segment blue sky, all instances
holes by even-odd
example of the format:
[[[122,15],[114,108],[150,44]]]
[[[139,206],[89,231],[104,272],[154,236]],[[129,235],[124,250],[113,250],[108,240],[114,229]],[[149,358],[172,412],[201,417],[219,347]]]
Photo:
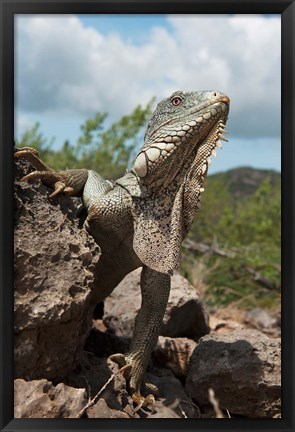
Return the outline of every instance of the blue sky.
[[[112,15],[79,15],[79,18],[85,27],[91,27],[96,29],[100,33],[104,34],[115,33],[119,33],[125,41],[132,41],[133,44],[139,45],[149,40],[151,30],[155,27],[163,27],[171,31],[171,26],[165,15],[138,15],[136,14],[132,15],[128,14],[124,15],[118,14]]]
[[[74,143],[79,135],[80,125],[99,110],[109,112],[109,121],[115,121],[139,104],[145,105],[154,95],[158,101],[177,90],[221,90],[231,97],[231,109],[228,123],[229,139],[210,168],[210,174],[239,166],[249,166],[280,170],[281,153],[280,136],[280,16],[172,15],[76,15],[19,15],[16,19],[15,133],[18,138],[38,121],[41,125],[40,129],[47,138],[55,138],[54,145],[57,149],[67,139]]]

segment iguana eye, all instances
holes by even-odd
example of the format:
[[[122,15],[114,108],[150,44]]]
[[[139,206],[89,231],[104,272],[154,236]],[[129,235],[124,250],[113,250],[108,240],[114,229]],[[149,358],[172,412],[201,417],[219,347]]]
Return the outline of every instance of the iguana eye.
[[[181,104],[182,103],[182,99],[178,96],[176,96],[172,98],[171,102],[173,106],[177,106]]]

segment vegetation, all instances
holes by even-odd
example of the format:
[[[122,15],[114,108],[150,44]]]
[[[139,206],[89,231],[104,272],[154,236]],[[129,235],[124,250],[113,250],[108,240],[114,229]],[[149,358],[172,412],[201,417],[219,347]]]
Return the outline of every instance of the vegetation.
[[[276,307],[280,300],[280,279],[281,269],[280,265],[281,217],[281,175],[273,171],[239,168],[228,172],[208,176],[206,188],[202,198],[202,208],[198,215],[189,235],[189,240],[194,244],[206,246],[205,250],[184,247],[181,272],[194,283],[201,281],[206,288],[206,302],[211,305],[220,304],[226,305],[234,302],[245,308],[257,306],[266,307]],[[120,120],[107,127],[105,123],[108,114],[98,113],[82,125],[80,138],[73,144],[66,141],[59,150],[54,150],[52,142],[42,135],[38,122],[31,130],[26,131],[16,143],[17,147],[27,146],[36,148],[46,163],[58,170],[83,167],[95,170],[105,177],[113,179],[122,176],[135,151],[143,141],[144,129],[151,112],[152,101],[145,107],[137,106],[131,114],[123,116]]]
[[[21,147],[26,146],[35,148],[39,151],[40,156],[48,165],[53,167],[57,170],[62,170],[74,168],[82,168],[94,169],[102,175],[110,179],[118,178],[123,175],[136,147],[143,141],[144,126],[146,126],[147,121],[151,114],[152,101],[145,107],[137,106],[130,115],[125,115],[118,121],[107,127],[104,125],[107,118],[107,113],[96,113],[94,117],[87,120],[81,127],[81,135],[75,144],[71,144],[66,140],[61,149],[57,150],[53,150],[53,140],[48,140],[40,131],[40,126],[37,122],[34,127],[23,134],[18,142],[16,140],[16,146]]]
[[[236,196],[231,189],[231,179],[235,176],[235,189],[242,191],[245,179],[249,180],[249,174],[254,178],[257,174],[257,170],[241,168],[213,176],[208,176],[207,187],[202,198],[204,203],[200,212],[192,227],[189,237],[197,242],[211,245],[212,252],[204,255],[188,253],[185,249],[182,270],[187,277],[193,279],[193,270],[201,259],[205,268],[210,268],[205,274],[204,282],[207,286],[206,301],[210,304],[227,304],[235,302],[246,308],[259,305],[263,307],[276,307],[280,301],[281,273],[280,259],[281,241],[281,179],[279,174],[272,171],[258,171],[264,175],[253,186],[254,192],[240,193]],[[219,255],[215,250],[224,252],[224,256]]]

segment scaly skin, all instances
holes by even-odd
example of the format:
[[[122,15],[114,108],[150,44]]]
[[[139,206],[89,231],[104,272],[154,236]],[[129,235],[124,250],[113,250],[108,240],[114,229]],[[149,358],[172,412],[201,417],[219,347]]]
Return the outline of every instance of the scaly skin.
[[[101,301],[109,295],[126,274],[139,267],[143,267],[141,278],[142,306],[136,318],[134,331],[130,349],[126,355],[117,354],[110,357],[119,364],[127,379],[131,395],[138,408],[149,406],[154,407],[154,395],[149,395],[145,398],[141,395],[144,385],[144,375],[159,334],[170,291],[170,276],[180,263],[181,257],[181,245],[198,210],[211,155],[216,156],[215,147],[221,147],[220,139],[225,139],[223,135],[229,109],[229,97],[219,92],[177,92],[159,103],[148,125],[144,145],[136,158],[132,170],[114,183],[104,179],[99,174],[89,170],[70,170],[57,172],[47,166],[40,160],[36,151],[29,148],[20,149],[14,156],[27,158],[37,170],[23,178],[24,181],[39,179],[53,190],[50,198],[62,193],[72,196],[82,196],[87,213],[85,227],[101,247],[102,255],[95,272],[96,289],[93,295],[93,303]]]

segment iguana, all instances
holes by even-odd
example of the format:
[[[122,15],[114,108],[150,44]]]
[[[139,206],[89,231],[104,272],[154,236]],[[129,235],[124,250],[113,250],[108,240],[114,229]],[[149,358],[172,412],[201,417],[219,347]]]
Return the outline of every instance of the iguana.
[[[135,326],[130,348],[127,354],[116,354],[110,357],[119,364],[127,377],[129,391],[138,408],[149,405],[154,406],[155,400],[151,393],[145,398],[141,393],[145,386],[144,375],[159,334],[169,295],[171,273],[179,266],[181,258],[181,244],[191,225],[198,210],[211,155],[216,156],[215,146],[222,147],[220,140],[226,140],[223,135],[230,104],[229,97],[217,91],[188,92],[178,91],[159,103],[148,124],[143,146],[135,159],[132,169],[116,181],[106,180],[94,171],[85,169],[69,170],[57,172],[44,164],[40,159],[36,150],[26,147],[16,152],[15,157],[25,157],[37,170],[23,177],[22,181],[39,179],[53,190],[50,198],[62,193],[71,196],[81,196],[88,215],[83,225],[100,245],[102,254],[95,272],[95,280],[96,288],[93,293],[93,303],[98,303],[107,297],[127,274],[137,268],[142,266],[141,281],[142,304],[135,321]]]

